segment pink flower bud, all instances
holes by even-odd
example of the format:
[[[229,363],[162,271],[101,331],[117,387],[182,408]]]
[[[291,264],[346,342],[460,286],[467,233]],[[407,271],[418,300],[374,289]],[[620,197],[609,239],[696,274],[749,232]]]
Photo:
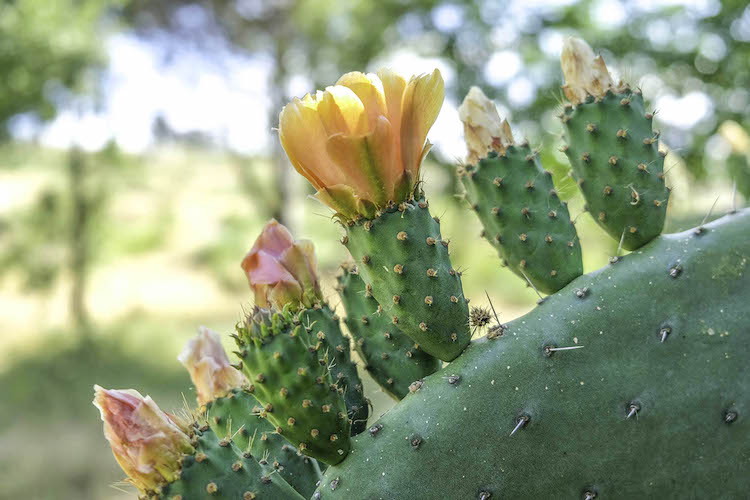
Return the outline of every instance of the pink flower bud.
[[[271,220],[266,225],[251,250],[243,260],[241,265],[246,274],[250,285],[254,293],[256,305],[266,308],[272,306],[281,309],[286,304],[291,304],[295,307],[310,307],[316,302],[322,299],[313,244],[307,240],[294,240],[290,232],[275,220]]]
[[[112,448],[114,456],[133,484],[142,492],[157,491],[162,486],[178,478],[180,471],[180,459],[185,454],[193,453],[194,449],[187,434],[187,425],[175,417],[167,414],[160,409],[150,397],[144,397],[135,390],[108,390],[95,385],[95,397],[93,403],[100,411],[104,426],[104,433]]]
[[[202,405],[226,395],[229,391],[246,383],[246,379],[242,373],[232,367],[226,353],[223,348],[218,334],[205,327],[200,327],[198,334],[187,342],[178,359],[188,371],[196,390],[198,403]]]

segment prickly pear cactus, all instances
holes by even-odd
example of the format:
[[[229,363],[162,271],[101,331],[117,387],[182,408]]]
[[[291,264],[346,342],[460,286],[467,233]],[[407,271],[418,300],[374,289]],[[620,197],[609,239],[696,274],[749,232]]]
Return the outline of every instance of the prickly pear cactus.
[[[261,415],[274,425],[276,432],[298,447],[301,452],[328,464],[336,464],[345,457],[349,449],[350,424],[343,396],[333,382],[326,358],[319,358],[317,342],[313,341],[300,321],[288,311],[275,312],[256,309],[251,316],[237,326],[238,335],[243,342],[239,356],[242,361],[242,370],[251,382],[250,391],[262,406]]]
[[[352,452],[340,466],[329,468],[315,498],[348,499],[404,498],[417,499],[452,498],[726,498],[743,498],[750,487],[750,370],[746,367],[750,349],[750,295],[750,209],[704,226],[702,230],[658,237],[645,247],[592,274],[581,276],[528,314],[506,325],[502,336],[476,341],[455,361],[425,380],[422,386],[374,424],[371,431],[354,438]]]
[[[363,220],[348,224],[344,244],[358,264],[360,275],[368,288],[394,324],[415,341],[426,352],[447,362],[459,355],[471,339],[468,324],[468,301],[464,296],[459,272],[451,266],[448,250],[449,242],[441,237],[439,221],[430,215],[427,201],[421,197],[402,203],[387,210],[374,220]]]
[[[328,305],[318,305],[314,307],[305,309],[300,312],[300,320],[312,338],[319,343],[317,350],[322,354],[330,359],[330,368],[332,379],[337,385],[337,389],[344,397],[352,430],[352,435],[356,435],[365,430],[369,413],[369,401],[364,397],[363,387],[355,365],[351,360],[350,339],[341,332],[338,318]]]
[[[292,101],[280,114],[280,139],[293,165],[316,188],[316,197],[331,208],[346,232],[343,241],[359,270],[343,274],[338,285],[355,348],[380,386],[401,401],[378,420],[367,423],[368,411],[348,342],[323,294],[311,242],[294,240],[286,228],[272,220],[242,264],[257,302],[252,314],[237,326],[238,364],[231,365],[216,335],[203,328],[179,358],[190,372],[202,412],[195,412],[192,428],[136,391],[94,390],[114,455],[133,484],[148,498],[296,499],[300,492],[317,500],[553,498],[745,498],[750,487],[750,253],[750,209],[732,211],[720,219],[679,234],[662,235],[668,199],[661,156],[641,94],[613,80],[602,59],[582,40],[568,39],[563,48],[565,149],[590,211],[605,231],[632,252],[587,275],[581,275],[581,250],[565,205],[557,198],[551,180],[528,147],[514,144],[509,125],[479,89],[473,89],[459,110],[470,155],[460,171],[468,200],[475,206],[487,235],[514,272],[548,295],[532,312],[507,324],[490,324],[492,316],[480,306],[470,311],[437,219],[432,217],[418,182],[421,161],[430,149],[425,137],[443,101],[443,82],[438,71],[407,80],[386,69],[374,74],[349,73],[323,92]],[[314,463],[292,448],[330,465],[313,492]],[[486,336],[471,342],[470,324],[489,328]],[[351,426],[362,429],[368,430],[351,438]]]
[[[554,187],[550,173],[542,169],[537,154],[526,145],[510,147],[500,155],[492,152],[475,166],[468,165],[459,169],[459,174],[472,210],[476,212],[483,225],[483,235],[499,253],[508,267],[516,274],[529,281],[542,293],[554,293],[583,273],[581,248],[575,227],[571,221],[566,203],[560,200]]]
[[[622,238],[622,246],[629,251],[638,248],[660,234],[663,228],[670,191],[665,185],[664,156],[658,150],[658,136],[652,129],[653,113],[646,110],[641,92],[627,89],[620,93],[609,91],[601,98],[590,97],[576,106],[568,105],[561,116],[565,127],[565,145],[563,149],[573,168],[573,173],[582,192],[592,216],[607,233],[618,241]]]
[[[259,416],[263,409],[249,392],[243,389],[235,389],[226,396],[218,398],[206,405],[205,417],[211,428],[220,439],[230,438],[241,451],[249,453],[258,460],[269,466],[302,496],[308,498],[312,495],[321,476],[320,468],[314,459],[303,455],[276,431],[269,421]]]
[[[355,341],[355,348],[365,363],[365,368],[386,393],[399,400],[406,396],[415,382],[419,384],[421,379],[437,371],[442,365],[440,360],[424,352],[407,336],[394,325],[368,290],[359,276],[356,266],[343,266],[343,271],[338,278],[338,289],[346,314],[345,322]]]
[[[244,499],[249,500],[266,498],[294,500],[304,498],[282,479],[270,465],[261,464],[249,453],[243,452],[227,439],[219,439],[206,425],[195,430],[196,454],[184,457],[179,479],[166,485],[161,493],[151,498],[166,500],[200,498],[214,498],[224,500]]]

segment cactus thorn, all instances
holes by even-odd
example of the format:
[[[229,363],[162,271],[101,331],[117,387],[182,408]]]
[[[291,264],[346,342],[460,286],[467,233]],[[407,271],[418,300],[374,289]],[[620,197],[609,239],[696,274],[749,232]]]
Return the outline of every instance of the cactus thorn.
[[[511,430],[510,436],[512,436],[520,429],[525,426],[528,421],[530,420],[529,417],[525,415],[521,415],[518,419],[516,425],[512,431]]]
[[[728,424],[732,423],[733,422],[737,419],[738,415],[737,411],[733,411],[729,410],[731,411],[727,411],[724,417],[724,422]]]
[[[661,343],[664,343],[667,338],[669,334],[671,334],[672,329],[668,326],[665,326],[661,328],[659,332],[660,340]]]
[[[630,403],[628,407],[628,412],[626,418],[626,419],[630,419],[633,415],[637,418],[638,411],[640,410],[640,406],[636,403]]]
[[[583,345],[579,346],[557,347],[552,345],[548,345],[543,347],[543,351],[546,356],[551,356],[554,352],[579,349],[584,347]]]

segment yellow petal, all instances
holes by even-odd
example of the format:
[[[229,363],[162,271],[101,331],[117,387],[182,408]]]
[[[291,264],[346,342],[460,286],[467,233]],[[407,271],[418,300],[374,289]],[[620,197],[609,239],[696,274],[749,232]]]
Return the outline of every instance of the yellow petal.
[[[349,170],[352,178],[358,180],[355,190],[359,198],[369,200],[378,206],[384,206],[389,199],[393,199],[393,194],[395,181],[401,174],[401,166],[394,162],[394,145],[392,129],[389,121],[382,115],[378,120],[374,131],[370,134],[362,136],[349,136],[339,135],[331,137],[328,141],[327,150],[331,158],[340,168]]]
[[[367,132],[367,118],[364,105],[357,95],[349,88],[337,85],[326,88],[321,100],[318,101],[317,111],[329,137],[336,134],[353,135],[359,135]]]
[[[295,169],[302,175],[318,190],[330,185],[335,185],[345,181],[341,171],[329,160],[325,147],[328,135],[321,121],[317,111],[317,99],[308,95],[301,100],[296,98],[282,109],[279,119],[279,134],[282,145]]]
[[[351,72],[342,76],[338,81],[336,85],[344,86],[352,90],[360,100],[364,106],[368,122],[368,131],[374,130],[379,117],[388,115],[384,93],[383,85],[377,75],[370,73],[366,75],[360,72]]]
[[[438,115],[444,99],[444,83],[439,70],[435,69],[430,75],[426,74],[414,77],[410,80],[405,90],[402,106],[401,134],[401,154],[404,168],[410,175],[415,182],[418,178],[421,155],[429,129],[434,123]]]
[[[471,87],[467,95],[458,109],[460,119],[464,125],[464,136],[468,151],[467,162],[474,165],[478,160],[485,157],[490,149],[494,149],[503,155],[507,148],[514,143],[511,131],[508,123],[500,118],[495,105],[478,87]]]
[[[405,78],[389,68],[381,68],[377,74],[382,84],[387,108],[387,116],[392,128],[395,140],[396,160],[400,165],[401,161],[401,125],[402,105],[406,83]]]

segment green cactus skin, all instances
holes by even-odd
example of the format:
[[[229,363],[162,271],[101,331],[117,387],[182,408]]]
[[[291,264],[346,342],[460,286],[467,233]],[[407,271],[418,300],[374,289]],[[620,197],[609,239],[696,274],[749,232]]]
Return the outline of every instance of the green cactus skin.
[[[392,321],[427,353],[446,361],[456,358],[469,343],[468,305],[463,293],[460,274],[451,267],[447,241],[442,239],[438,220],[431,216],[425,198],[402,203],[386,211],[374,220],[361,220],[346,225],[347,235],[343,241],[358,265],[361,277]]]
[[[180,478],[164,487],[160,495],[151,497],[166,500],[187,500],[203,498],[222,500],[251,500],[255,499],[284,500],[304,499],[269,466],[262,466],[250,453],[244,453],[228,439],[220,439],[206,426],[195,432],[196,454],[183,457]]]
[[[366,430],[369,413],[369,403],[364,395],[362,382],[358,374],[356,366],[351,360],[350,339],[343,334],[340,328],[338,318],[327,305],[319,305],[313,308],[305,309],[300,312],[300,319],[306,328],[310,328],[309,335],[321,343],[319,347],[321,354],[327,354],[333,361],[330,368],[332,378],[344,396],[349,418],[351,422],[351,435],[356,435]]]
[[[653,114],[646,112],[642,94],[627,90],[622,93],[607,92],[602,99],[596,100],[592,97],[578,106],[566,106],[561,118],[565,125],[565,151],[572,166],[573,173],[585,198],[591,215],[604,230],[618,241],[623,237],[623,248],[630,250],[637,249],[660,234],[663,228],[670,190],[665,186],[663,167],[664,159],[658,150],[657,134],[652,131]]]
[[[339,466],[329,468],[314,498],[331,499],[429,499],[550,498],[573,499],[590,498],[745,498],[750,487],[750,319],[750,210],[746,209],[691,231],[658,237],[647,246],[591,274],[581,276],[530,313],[506,325],[503,337],[475,340],[458,360],[426,379],[420,390],[401,401],[365,433],[354,439],[351,455]],[[578,346],[584,348],[545,353],[545,346]],[[523,418],[523,425],[510,434]]]
[[[488,157],[481,159],[476,167],[469,165],[458,170],[465,189],[467,199],[478,216],[484,228],[482,234],[499,253],[509,268],[517,275],[530,281],[540,291],[547,294],[556,292],[583,273],[581,249],[575,226],[571,222],[566,202],[559,200],[553,184],[551,174],[543,169],[536,154],[531,151],[527,145],[519,146],[510,146],[503,156],[491,151]]]
[[[345,267],[343,272],[338,278],[338,290],[347,314],[345,322],[355,341],[355,348],[366,364],[365,368],[386,393],[398,401],[407,395],[411,384],[437,371],[442,365],[441,361],[416,347],[412,340],[397,328],[386,314],[378,311],[382,310],[374,297],[366,292],[365,285],[359,276],[356,267],[350,269]]]
[[[302,455],[280,435],[276,434],[273,426],[259,415],[262,410],[257,401],[248,391],[237,388],[225,397],[220,397],[206,405],[205,416],[211,428],[219,438],[225,438],[230,433],[234,443],[240,450],[249,452],[257,459],[271,465],[281,476],[288,483],[305,498],[310,498],[322,474],[315,459]]]
[[[345,457],[350,448],[350,425],[344,400],[332,381],[326,358],[319,360],[316,346],[302,325],[289,311],[273,312],[257,309],[247,321],[237,325],[238,337],[246,343],[238,354],[242,361],[241,368],[252,384],[249,389],[263,408],[260,415],[269,420],[279,434],[299,448],[301,452],[327,464],[336,464]]]

